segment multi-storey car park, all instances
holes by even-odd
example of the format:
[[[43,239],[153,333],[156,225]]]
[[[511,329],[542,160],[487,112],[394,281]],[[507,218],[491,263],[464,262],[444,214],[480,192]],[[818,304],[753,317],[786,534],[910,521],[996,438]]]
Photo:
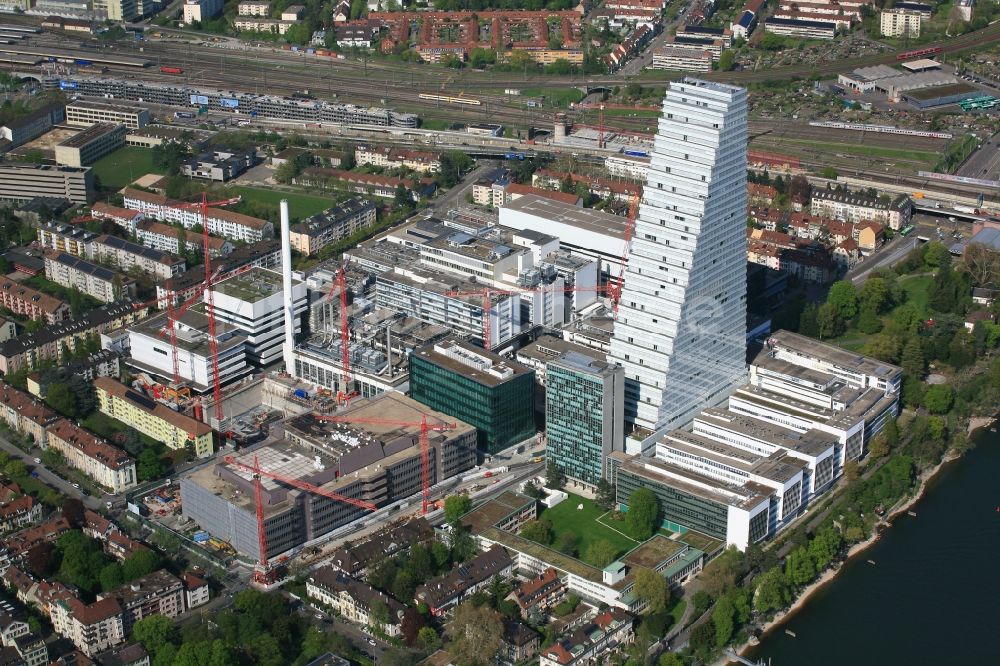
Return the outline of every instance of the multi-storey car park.
[[[419,117],[414,114],[397,112],[391,109],[267,95],[120,80],[76,77],[65,77],[61,79],[47,78],[43,81],[43,88],[58,88],[61,82],[70,82],[75,85],[75,93],[82,96],[136,101],[179,107],[207,107],[216,112],[221,111],[301,122],[370,125],[415,128],[419,125]]]

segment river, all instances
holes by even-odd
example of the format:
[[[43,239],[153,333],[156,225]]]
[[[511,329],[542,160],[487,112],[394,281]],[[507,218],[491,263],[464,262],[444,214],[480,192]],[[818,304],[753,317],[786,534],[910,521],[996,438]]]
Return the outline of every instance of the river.
[[[976,448],[961,459],[947,465],[929,485],[923,499],[912,509],[917,516],[900,515],[879,541],[844,566],[835,580],[819,591],[781,627],[772,632],[746,657],[769,660],[772,666],[975,666],[1000,664],[1000,625],[997,603],[1000,598],[1000,434],[980,431]],[[795,639],[784,632],[786,628],[797,634]]]

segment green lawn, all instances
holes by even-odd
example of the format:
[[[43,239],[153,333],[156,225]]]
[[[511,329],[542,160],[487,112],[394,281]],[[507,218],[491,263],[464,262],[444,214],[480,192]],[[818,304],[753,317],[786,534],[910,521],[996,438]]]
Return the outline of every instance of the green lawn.
[[[421,121],[421,129],[441,131],[450,129],[453,123],[452,121],[436,118],[423,118]]]
[[[919,275],[899,279],[899,285],[906,294],[906,298],[905,302],[911,304],[916,308],[920,319],[926,319],[928,315],[928,307],[930,291],[930,287],[934,277],[930,275]]]
[[[556,539],[564,532],[569,531],[577,535],[579,552],[581,556],[586,553],[590,544],[600,540],[606,540],[619,549],[618,557],[637,546],[637,542],[615,531],[597,519],[606,512],[590,500],[570,493],[568,498],[553,508],[544,510],[540,516],[549,519],[553,525],[553,533]],[[582,504],[583,509],[576,508]]]
[[[678,599],[670,611],[670,614],[672,618],[672,622],[671,627],[676,627],[683,617],[686,606],[686,601],[683,599]]]
[[[125,146],[99,160],[92,165],[94,174],[104,188],[118,190],[144,175],[155,171],[152,162],[152,150],[134,146]]]
[[[244,186],[231,186],[229,190],[248,200],[263,203],[277,207],[281,199],[289,200],[290,213],[292,217],[301,219],[321,212],[337,204],[339,200],[333,197],[307,194],[299,192],[263,189]]]

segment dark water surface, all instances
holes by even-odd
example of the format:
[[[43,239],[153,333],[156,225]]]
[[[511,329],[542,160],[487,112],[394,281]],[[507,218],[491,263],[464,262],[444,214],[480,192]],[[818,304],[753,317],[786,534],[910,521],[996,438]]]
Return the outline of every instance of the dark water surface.
[[[845,565],[836,579],[814,595],[802,610],[765,638],[747,657],[770,659],[772,666],[854,666],[883,665],[1000,666],[1000,453],[1000,433],[981,432],[975,449],[962,459],[946,465],[913,509],[917,516],[900,515],[877,543]],[[796,639],[785,634],[785,627],[796,633]]]

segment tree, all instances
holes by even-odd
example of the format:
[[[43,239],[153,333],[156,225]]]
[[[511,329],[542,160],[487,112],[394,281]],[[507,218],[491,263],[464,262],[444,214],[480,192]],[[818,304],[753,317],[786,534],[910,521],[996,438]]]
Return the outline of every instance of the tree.
[[[720,71],[730,71],[734,65],[735,55],[732,49],[723,50],[718,62],[718,67]]]
[[[654,570],[646,568],[635,568],[635,582],[633,588],[633,594],[639,599],[647,604],[647,613],[655,613],[665,608],[670,596],[669,586],[665,578]]]
[[[545,483],[546,487],[552,490],[562,490],[565,485],[565,477],[559,465],[554,461],[549,460],[546,470],[546,479]]]
[[[711,617],[716,633],[716,646],[721,648],[727,644],[733,634],[734,626],[734,616],[735,610],[730,600],[726,595],[719,599],[714,608]]]
[[[583,555],[583,559],[595,566],[602,569],[614,561],[618,553],[618,549],[611,543],[604,539],[600,539],[591,543],[586,549]]]
[[[858,296],[857,291],[853,283],[848,280],[841,280],[834,283],[831,287],[828,294],[826,302],[834,307],[841,319],[845,321],[852,319],[857,314],[858,304]]]
[[[818,313],[817,308],[814,303],[809,303],[803,309],[799,317],[798,332],[803,335],[815,338],[820,337],[820,331],[818,323]]]
[[[459,663],[469,666],[487,666],[491,665],[497,652],[500,648],[504,630],[500,615],[487,606],[477,607],[467,602],[458,606],[453,620],[446,630],[451,640],[449,650]]]
[[[801,546],[791,551],[786,559],[785,568],[785,576],[788,581],[794,585],[800,586],[808,583],[816,576],[816,570],[813,562],[804,547]]]
[[[937,242],[932,242],[927,244],[926,250],[924,254],[924,261],[928,266],[937,268],[948,267],[951,263],[951,257],[950,252],[946,246]]]
[[[139,480],[144,481],[155,480],[159,478],[163,475],[163,466],[160,457],[152,447],[147,447],[141,451],[137,458],[136,470]]]
[[[400,209],[410,209],[414,204],[414,200],[408,189],[403,182],[398,183],[394,194],[394,198],[393,202],[396,207]]]
[[[685,662],[677,653],[671,652],[665,652],[659,656],[658,666],[685,666]]]
[[[887,332],[878,335],[873,338],[865,345],[864,350],[865,354],[887,362],[894,363],[898,362],[900,355],[900,341],[898,337]],[[866,314],[862,313],[861,321],[859,321],[859,330],[865,331],[861,324]]]
[[[404,612],[400,625],[402,635],[406,645],[412,647],[418,639],[420,630],[426,626],[426,619],[420,614],[416,608],[408,607]]]
[[[84,526],[85,520],[85,507],[82,501],[77,498],[67,498],[63,503],[61,511],[63,519],[66,519],[70,526],[78,529]]]
[[[48,386],[45,399],[48,404],[56,411],[70,418],[76,418],[80,415],[77,409],[76,398],[73,394],[68,384],[60,383],[55,383]]]
[[[423,627],[418,631],[417,640],[418,645],[426,652],[432,652],[437,650],[441,644],[441,639],[437,632],[432,627],[426,626],[428,627]]]
[[[25,464],[20,460],[11,460],[3,466],[3,470],[6,475],[11,478],[24,478],[27,474],[27,469]]]
[[[521,530],[520,535],[524,538],[546,545],[550,544],[553,538],[552,531],[552,522],[545,518],[528,521],[524,524]]]
[[[659,522],[659,505],[655,494],[647,488],[640,488],[633,492],[629,499],[625,520],[626,528],[634,539],[641,541],[648,539],[655,531]]]
[[[849,460],[845,462],[843,475],[848,485],[853,484],[859,477],[860,472],[858,463],[854,460]]]
[[[820,339],[826,339],[835,337],[841,334],[844,329],[844,324],[836,307],[830,303],[824,303],[819,308],[817,312],[817,326]]]
[[[923,347],[921,343],[920,338],[916,335],[912,335],[904,346],[901,355],[901,366],[908,377],[913,377],[917,379],[922,379],[926,371],[926,364]]]
[[[615,487],[603,477],[598,483],[595,501],[599,507],[605,510],[611,510],[615,503]]]
[[[578,553],[578,537],[573,532],[565,531],[559,535],[555,545],[556,549],[572,557],[576,557]]]
[[[889,282],[886,278],[880,277],[870,277],[863,286],[858,296],[861,308],[863,310],[867,309],[876,314],[882,312],[885,307],[891,303]]]
[[[444,510],[445,520],[450,524],[454,524],[458,522],[460,518],[470,511],[472,507],[472,501],[466,494],[458,494],[447,497],[444,504]]]
[[[832,166],[827,166],[822,169],[821,173],[822,177],[831,180],[836,180],[839,174]]]
[[[101,589],[105,592],[113,590],[121,586],[124,581],[122,575],[122,571],[121,566],[116,563],[109,563],[102,568],[98,577]]]
[[[161,565],[160,557],[152,550],[147,548],[139,550],[125,560],[122,566],[122,574],[125,581],[131,581],[151,573],[159,569]]]
[[[881,320],[876,313],[871,307],[863,307],[858,320],[858,330],[866,334],[872,334],[877,333],[882,329],[883,325]]]
[[[696,626],[692,631],[690,637],[690,643],[691,647],[695,652],[696,657],[701,661],[708,661],[708,657],[715,648],[716,642],[716,630],[713,622],[710,617],[708,620]]]
[[[962,258],[963,263],[973,280],[974,286],[989,287],[1000,281],[1000,252],[982,243],[970,243],[965,247]]]
[[[886,437],[887,445],[891,448],[895,447],[899,442],[899,432],[898,425],[895,419],[890,419],[884,424],[883,433]]]
[[[790,585],[780,567],[773,567],[758,577],[754,603],[757,609],[765,613],[781,609],[790,601],[791,595]]]
[[[699,578],[705,591],[714,597],[719,597],[733,587],[741,575],[745,572],[746,566],[745,558],[741,552],[734,547],[730,547],[725,552],[714,559],[706,565]]]
[[[881,458],[889,454],[889,448],[884,431],[872,439],[869,448],[869,453],[872,458]]]
[[[151,615],[136,622],[133,626],[133,638],[142,644],[143,646],[154,658],[166,644],[171,643],[175,640],[175,629],[173,621],[168,617],[161,615]]]
[[[933,414],[945,414],[950,410],[954,399],[954,392],[950,385],[944,384],[935,384],[927,389],[923,398],[924,406]]]

